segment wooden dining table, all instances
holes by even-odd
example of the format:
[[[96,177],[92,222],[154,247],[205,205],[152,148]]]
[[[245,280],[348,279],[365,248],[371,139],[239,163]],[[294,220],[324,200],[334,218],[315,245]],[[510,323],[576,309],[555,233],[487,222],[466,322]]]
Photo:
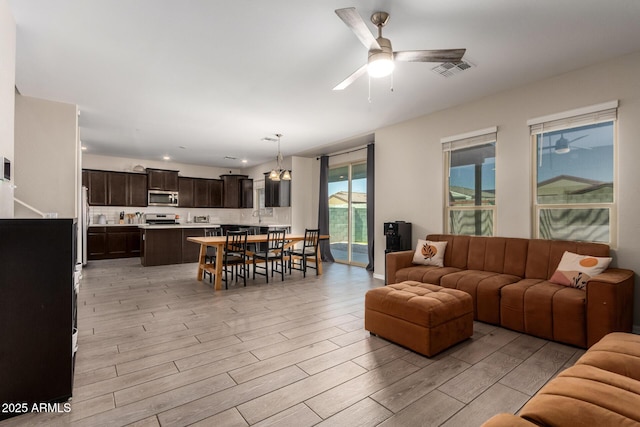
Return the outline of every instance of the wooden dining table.
[[[202,282],[205,270],[214,276],[214,286],[215,290],[222,290],[222,285],[223,261],[223,256],[216,256],[215,265],[205,263],[207,247],[215,247],[218,254],[222,254],[226,241],[226,236],[210,236],[208,237],[188,237],[187,241],[200,244],[200,248],[197,275],[197,280]],[[285,237],[285,250],[304,240],[304,234],[292,234]],[[258,235],[247,235],[247,244],[268,242],[268,234],[260,234]],[[317,271],[320,276],[322,273],[322,263],[320,255],[318,253],[318,260]],[[323,240],[329,239],[330,235],[320,235],[318,239]]]

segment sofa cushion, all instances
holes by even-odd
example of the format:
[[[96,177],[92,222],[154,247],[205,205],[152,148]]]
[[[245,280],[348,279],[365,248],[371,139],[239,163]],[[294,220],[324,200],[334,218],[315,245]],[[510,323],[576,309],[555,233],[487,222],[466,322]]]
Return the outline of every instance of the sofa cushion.
[[[556,270],[550,279],[550,282],[566,286],[582,289],[586,289],[587,283],[590,278],[603,272],[609,265],[612,259],[611,257],[599,257],[576,254],[568,251],[565,251]]]
[[[446,250],[447,242],[441,242],[418,239],[413,259],[414,264],[438,266],[439,267],[443,267],[444,257]]]
[[[525,272],[524,278],[532,278],[548,280],[554,273],[565,251],[576,253],[582,255],[590,255],[596,257],[609,257],[609,246],[604,244],[584,242],[558,241],[538,239],[531,239],[529,241]]]
[[[591,365],[610,372],[632,378],[640,382],[640,336],[626,333],[610,333],[595,344],[576,362],[576,365]]]
[[[531,287],[543,281],[540,279],[524,279],[515,283],[504,286],[501,290],[500,310],[501,326],[521,332],[525,332],[524,313],[524,296],[526,291]]]
[[[526,333],[550,340],[561,340],[554,338],[556,334],[563,337],[562,341],[582,347],[586,346],[585,305],[586,295],[580,290],[551,283],[547,281],[542,281],[526,289],[524,296],[524,324]],[[554,314],[558,315],[558,319],[554,319]]]
[[[440,285],[444,287],[458,289],[466,292],[472,296],[474,307],[474,318],[487,323],[496,324],[500,324],[500,291],[503,286],[521,280],[517,276],[495,273],[496,272],[473,270],[464,270],[449,274],[441,278]]]
[[[424,283],[429,283],[438,285],[440,283],[441,277],[454,272],[460,271],[460,269],[452,267],[438,267],[434,266],[414,265],[416,266],[402,268],[396,271],[395,278],[396,283],[406,281],[416,281]]]
[[[596,373],[592,374],[576,372],[569,368],[542,388],[519,412],[520,416],[539,425],[573,426],[637,426],[640,421],[640,395],[629,389],[599,381]],[[618,377],[619,383],[625,383],[630,387],[633,380]]]

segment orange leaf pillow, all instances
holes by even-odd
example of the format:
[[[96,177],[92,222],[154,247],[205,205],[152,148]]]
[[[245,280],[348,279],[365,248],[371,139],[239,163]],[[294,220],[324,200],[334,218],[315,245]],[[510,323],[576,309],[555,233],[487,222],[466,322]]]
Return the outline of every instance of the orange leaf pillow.
[[[416,248],[413,259],[414,264],[430,265],[442,267],[443,265],[445,251],[447,242],[431,241],[419,239]]]
[[[549,280],[550,282],[562,285],[586,290],[586,286],[589,279],[603,272],[609,265],[612,259],[611,257],[597,257],[585,255],[580,255],[565,251],[560,262],[557,269]]]

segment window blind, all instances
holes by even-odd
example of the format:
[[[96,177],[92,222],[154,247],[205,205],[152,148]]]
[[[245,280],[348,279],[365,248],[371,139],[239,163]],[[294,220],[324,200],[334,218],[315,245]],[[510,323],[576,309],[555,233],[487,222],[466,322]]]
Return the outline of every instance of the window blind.
[[[477,146],[496,141],[497,139],[497,126],[489,128],[458,135],[442,138],[441,140],[443,151],[451,151]]]
[[[530,127],[531,136],[533,135],[586,125],[609,121],[616,120],[618,100],[610,102],[596,105],[537,118],[529,120],[527,123]]]

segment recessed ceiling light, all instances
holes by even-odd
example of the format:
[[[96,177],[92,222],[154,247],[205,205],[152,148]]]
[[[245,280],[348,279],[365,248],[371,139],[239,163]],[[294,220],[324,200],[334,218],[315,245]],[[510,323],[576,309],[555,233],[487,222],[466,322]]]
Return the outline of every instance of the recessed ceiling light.
[[[249,161],[246,159],[242,159],[242,161],[241,162],[245,164]]]
[[[170,156],[166,155],[164,155],[163,158],[163,160],[170,160]]]
[[[86,149],[87,151],[87,147],[85,146],[81,146],[81,150],[85,151]]]

